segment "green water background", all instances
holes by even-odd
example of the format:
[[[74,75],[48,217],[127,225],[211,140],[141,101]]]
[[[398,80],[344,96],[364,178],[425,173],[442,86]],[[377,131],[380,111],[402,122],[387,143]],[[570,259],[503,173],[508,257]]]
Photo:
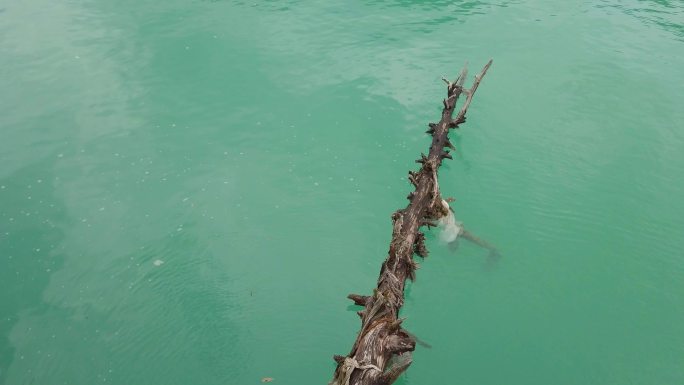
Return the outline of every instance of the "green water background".
[[[439,174],[442,194],[458,198],[452,207],[469,229],[501,248],[504,257],[494,266],[487,265],[485,251],[466,243],[453,253],[429,234],[430,255],[406,291],[405,327],[434,347],[415,349],[414,363],[398,384],[684,384],[684,7],[681,1],[377,1],[321,2],[3,0],[0,9],[0,384],[258,384],[262,377],[274,377],[276,384],[322,384],[333,376],[332,354],[347,354],[360,324],[346,293],[370,293],[388,247],[391,212],[406,205],[406,174],[421,151],[427,151],[426,123],[438,119],[444,90],[440,76],[454,77],[465,61],[478,70],[490,57],[495,60],[470,109],[468,122],[452,138],[458,149]]]

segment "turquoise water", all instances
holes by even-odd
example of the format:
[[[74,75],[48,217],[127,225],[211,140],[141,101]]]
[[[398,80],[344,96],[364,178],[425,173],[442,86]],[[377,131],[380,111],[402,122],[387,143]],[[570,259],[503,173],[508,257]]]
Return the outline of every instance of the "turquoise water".
[[[495,62],[478,90],[465,124],[452,138],[458,149],[440,172],[442,194],[455,197],[456,215],[472,232],[498,246],[504,257],[495,265],[488,264],[485,250],[463,242],[455,252],[440,244],[434,232],[428,235],[431,254],[406,292],[405,327],[433,348],[417,347],[413,364],[398,384],[684,384],[684,70],[684,3],[677,1],[374,1],[370,2],[94,1],[0,1],[0,384],[258,384],[263,377],[274,377],[274,384],[321,384],[333,378],[333,354],[348,354],[360,323],[345,294],[371,292],[391,235],[390,213],[408,203],[406,174],[421,151],[427,151],[426,122],[438,120],[444,89],[440,76],[454,77],[466,60],[476,71],[491,57]]]

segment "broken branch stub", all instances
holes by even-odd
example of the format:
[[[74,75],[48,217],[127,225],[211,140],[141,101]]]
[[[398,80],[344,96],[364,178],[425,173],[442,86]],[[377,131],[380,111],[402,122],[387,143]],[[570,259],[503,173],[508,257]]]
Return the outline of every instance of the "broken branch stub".
[[[424,235],[419,229],[424,225],[433,225],[435,221],[448,213],[441,203],[442,199],[438,184],[437,173],[443,159],[452,157],[445,148],[454,148],[448,138],[449,128],[456,128],[465,121],[465,115],[480,82],[492,63],[491,59],[476,77],[470,90],[463,87],[467,72],[465,65],[455,82],[445,81],[447,85],[447,96],[443,101],[444,106],[440,123],[430,123],[428,133],[433,137],[428,156],[422,155],[418,162],[421,166],[419,172],[409,172],[409,178],[415,189],[408,197],[410,202],[406,208],[398,210],[392,215],[393,231],[388,255],[382,265],[376,288],[371,296],[350,294],[349,298],[357,304],[366,307],[359,314],[362,320],[362,325],[350,353],[346,356],[334,356],[338,364],[331,385],[388,385],[395,381],[408,367],[412,361],[411,353],[415,348],[416,342],[412,335],[401,328],[402,319],[397,318],[403,303],[406,278],[414,279],[417,266],[412,255],[428,256],[424,243]],[[464,93],[467,97],[455,118],[453,116],[458,98]]]

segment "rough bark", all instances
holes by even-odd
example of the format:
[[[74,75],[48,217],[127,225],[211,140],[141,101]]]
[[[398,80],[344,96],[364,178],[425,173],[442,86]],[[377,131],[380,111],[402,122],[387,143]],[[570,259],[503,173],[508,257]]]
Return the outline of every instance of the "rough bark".
[[[434,221],[447,214],[439,189],[437,174],[443,159],[451,157],[448,150],[454,148],[448,138],[449,130],[465,122],[467,110],[482,78],[492,63],[491,59],[476,77],[470,89],[462,87],[468,72],[465,66],[454,83],[443,78],[447,86],[447,96],[443,101],[444,108],[439,123],[430,123],[427,133],[432,136],[432,142],[427,156],[423,154],[416,162],[421,164],[419,172],[409,171],[409,180],[415,188],[407,197],[410,201],[407,207],[392,213],[393,229],[388,255],[382,265],[377,285],[372,294],[368,296],[352,294],[347,297],[365,308],[358,313],[362,321],[362,327],[348,356],[333,356],[338,364],[331,385],[387,385],[393,383],[408,367],[412,361],[411,352],[415,349],[416,340],[401,327],[402,319],[397,318],[404,301],[404,288],[406,279],[414,279],[418,264],[413,258],[414,253],[425,258],[428,253],[424,243],[425,235],[419,230],[423,226],[434,226]],[[454,119],[457,99],[464,94],[466,99]]]

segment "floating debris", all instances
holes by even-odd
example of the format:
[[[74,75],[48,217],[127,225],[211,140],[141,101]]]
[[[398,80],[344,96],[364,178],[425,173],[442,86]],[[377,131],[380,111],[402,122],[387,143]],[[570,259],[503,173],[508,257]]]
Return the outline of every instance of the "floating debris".
[[[158,259],[153,262],[154,266],[158,266],[157,267],[162,265],[163,263],[164,265],[164,261],[159,259]]]
[[[261,379],[261,382],[266,383],[271,382],[275,379],[270,377],[269,377],[265,377]]]

